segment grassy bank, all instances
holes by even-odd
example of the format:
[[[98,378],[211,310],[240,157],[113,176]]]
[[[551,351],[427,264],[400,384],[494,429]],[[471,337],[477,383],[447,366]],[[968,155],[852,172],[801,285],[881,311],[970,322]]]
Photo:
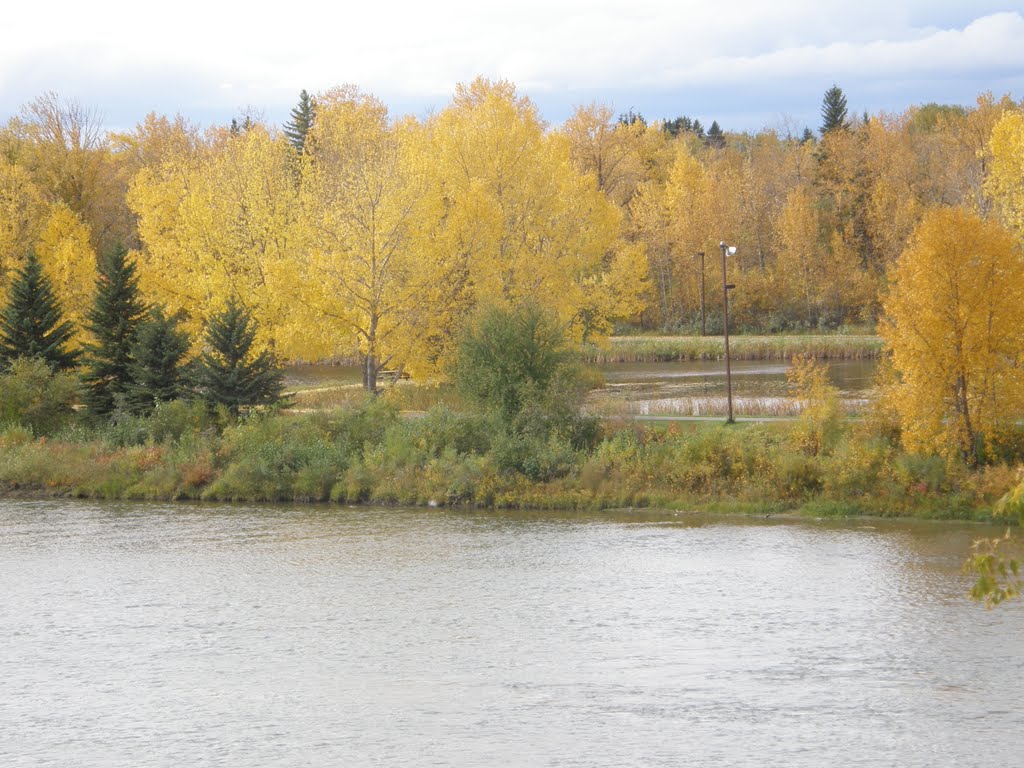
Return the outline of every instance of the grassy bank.
[[[803,355],[820,359],[876,359],[883,351],[880,337],[869,335],[787,335],[753,336],[730,336],[730,356],[737,360],[789,360],[795,355]],[[585,348],[584,356],[587,361],[598,364],[611,363],[643,363],[718,360],[724,358],[724,339],[720,336],[618,336],[610,338],[608,344],[601,347],[590,345]]]
[[[69,496],[112,499],[190,499],[248,501],[301,501],[419,505],[473,505],[487,507],[598,509],[632,507],[804,513],[817,516],[864,515],[989,519],[994,503],[1019,480],[1016,470],[1000,462],[976,471],[947,466],[941,459],[904,454],[891,437],[863,422],[830,426],[827,435],[806,422],[737,425],[689,424],[666,427],[605,423],[586,448],[574,449],[569,439],[506,434],[485,417],[436,408],[417,419],[403,418],[394,406],[379,399],[324,413],[263,415],[232,425],[218,425],[198,407],[174,402],[148,420],[128,419],[98,429],[74,424],[45,439],[17,426],[0,433],[0,490],[7,494]]]

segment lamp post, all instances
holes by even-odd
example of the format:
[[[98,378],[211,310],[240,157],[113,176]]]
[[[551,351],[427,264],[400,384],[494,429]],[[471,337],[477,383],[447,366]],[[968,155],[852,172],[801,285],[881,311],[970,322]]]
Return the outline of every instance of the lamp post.
[[[700,251],[696,255],[700,260],[700,300],[701,322],[701,337],[706,336],[706,322],[705,299],[705,251]]]
[[[727,283],[727,271],[726,256],[736,254],[736,246],[728,246],[725,241],[721,241],[720,245],[722,257],[723,312],[723,323],[726,369],[728,415],[726,424],[734,423],[731,381],[731,367],[729,341],[728,308],[728,291],[736,286]]]

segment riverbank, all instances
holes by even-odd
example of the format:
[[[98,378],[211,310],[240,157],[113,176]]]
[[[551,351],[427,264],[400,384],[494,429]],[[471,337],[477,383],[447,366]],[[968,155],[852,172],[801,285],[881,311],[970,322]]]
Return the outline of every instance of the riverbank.
[[[24,428],[9,428],[0,435],[0,493],[21,496],[65,496],[106,499],[323,502],[403,505],[595,510],[638,507],[758,514],[800,514],[818,517],[862,515],[992,520],[994,503],[1018,483],[1017,470],[999,462],[975,471],[949,466],[939,458],[905,454],[885,431],[865,420],[826,425],[824,432],[805,420],[775,423],[650,425],[620,422],[601,424],[584,448],[557,434],[542,438],[504,433],[485,417],[437,408],[416,419],[403,418],[395,407],[380,399],[326,413],[261,415],[231,426],[217,425],[199,406],[173,403],[148,420],[127,419],[102,428],[70,427],[47,438],[35,438]]]
[[[867,335],[737,335],[730,337],[730,358],[737,360],[789,360],[796,355],[832,360],[873,359],[881,356],[884,347],[879,336]],[[720,336],[613,336],[603,346],[587,345],[583,353],[584,360],[593,364],[677,362],[724,359],[724,339]]]

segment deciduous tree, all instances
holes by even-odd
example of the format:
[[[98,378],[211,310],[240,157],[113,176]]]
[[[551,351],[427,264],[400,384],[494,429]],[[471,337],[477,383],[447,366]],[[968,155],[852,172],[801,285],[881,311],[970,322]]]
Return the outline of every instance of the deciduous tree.
[[[1024,282],[1024,260],[1011,235],[999,226],[961,208],[934,209],[925,215],[906,251],[901,255],[890,276],[891,290],[884,302],[885,316],[880,328],[900,378],[892,398],[901,418],[904,442],[909,450],[934,452],[975,464],[983,444],[999,437],[1000,430],[1020,417],[1024,400],[1024,370],[1020,351],[1024,348],[1024,306],[1019,299],[1019,288]]]

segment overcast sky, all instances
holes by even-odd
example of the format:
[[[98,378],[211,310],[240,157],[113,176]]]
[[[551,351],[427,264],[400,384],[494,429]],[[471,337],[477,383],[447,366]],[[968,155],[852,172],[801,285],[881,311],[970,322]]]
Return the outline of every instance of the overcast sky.
[[[631,108],[652,120],[685,115],[732,130],[818,126],[822,93],[835,82],[846,92],[851,113],[895,111],[926,102],[969,104],[984,90],[1024,100],[1024,15],[1019,2],[928,0],[734,0],[730,2],[674,0],[512,0],[499,5],[480,0],[363,0],[330,4],[180,0],[163,4],[115,0],[38,2],[19,0],[4,5],[4,41],[0,49],[0,122],[17,113],[21,105],[49,89],[101,112],[108,128],[130,128],[149,112],[181,114],[203,124],[226,122],[250,107],[278,125],[286,120],[301,88],[314,92],[349,82],[382,98],[395,113],[424,114],[447,104],[455,83],[480,75],[511,80],[537,103],[548,122],[561,123],[577,104],[600,101],[622,113]]]

